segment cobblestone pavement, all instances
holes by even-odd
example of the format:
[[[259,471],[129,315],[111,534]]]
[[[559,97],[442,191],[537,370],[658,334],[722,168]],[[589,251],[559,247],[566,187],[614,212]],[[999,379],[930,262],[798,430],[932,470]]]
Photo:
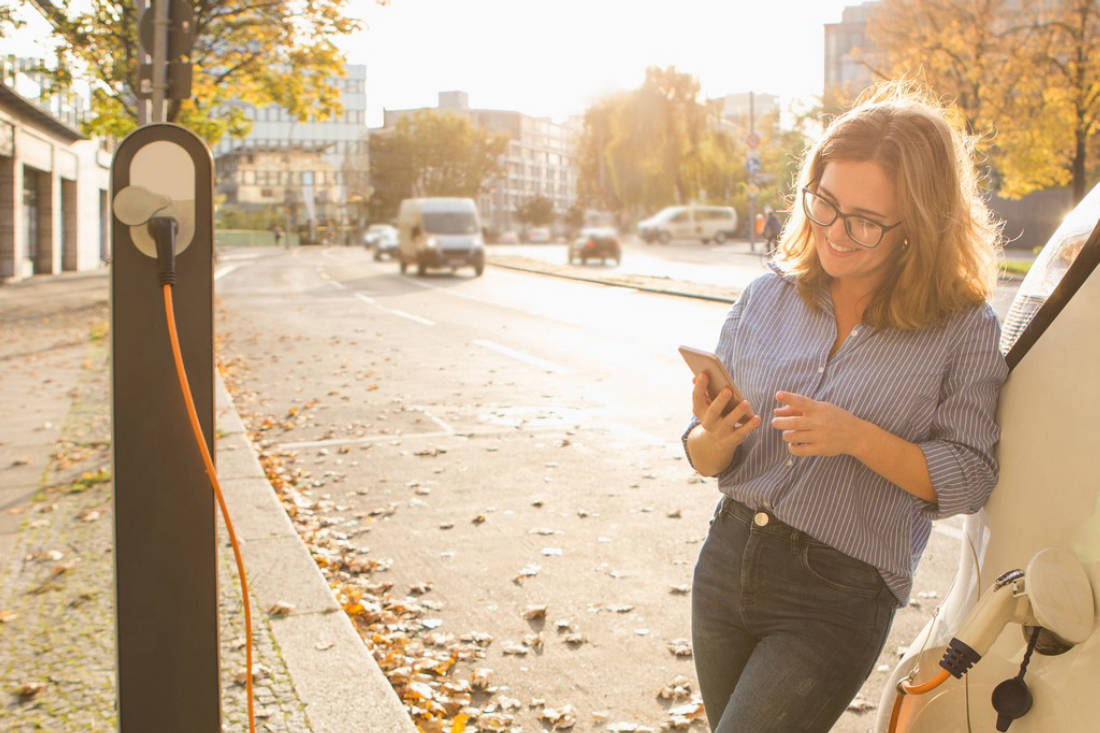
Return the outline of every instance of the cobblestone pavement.
[[[7,410],[34,410],[37,398],[68,400],[67,414],[56,428],[48,422],[35,427],[48,458],[35,491],[0,507],[6,518],[19,521],[7,554],[0,552],[0,724],[0,731],[55,731],[59,733],[117,730],[112,493],[110,450],[110,377],[106,275],[79,280],[81,297],[53,297],[67,284],[50,278],[5,290],[0,305],[4,337],[0,342],[0,365],[16,378],[0,380],[0,404]],[[246,731],[245,654],[242,606],[233,558],[222,526],[220,530],[219,587],[223,728],[227,731]],[[270,631],[271,620],[253,603],[254,658],[260,675],[255,684],[257,731],[300,733],[311,729]],[[13,455],[12,450],[33,453],[33,442],[0,427],[0,482],[6,482],[33,461],[33,456]]]

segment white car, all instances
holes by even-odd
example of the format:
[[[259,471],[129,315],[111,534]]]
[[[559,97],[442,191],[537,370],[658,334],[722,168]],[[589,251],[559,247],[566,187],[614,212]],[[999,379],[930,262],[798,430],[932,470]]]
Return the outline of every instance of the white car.
[[[394,257],[398,247],[398,233],[396,227],[388,224],[376,224],[370,226],[364,235],[364,245],[368,248],[374,248],[374,258],[377,262],[385,257]]]
[[[715,206],[690,205],[667,207],[648,219],[639,222],[638,229],[640,237],[647,243],[657,242],[667,244],[673,241],[697,240],[705,244],[712,241],[719,244],[736,235],[738,220],[736,211],[733,207]]]
[[[956,577],[929,623],[906,648],[882,691],[875,730],[914,733],[1009,730],[1013,733],[1085,733],[1097,730],[1095,699],[1100,670],[1100,486],[1096,471],[1097,417],[1100,412],[1100,381],[1095,377],[1100,358],[1100,189],[1098,185],[1075,207],[1044,246],[1018,290],[1005,320],[1000,347],[1011,370],[999,396],[999,480],[983,510],[966,517],[962,529],[940,524],[960,537]]]
[[[551,233],[549,228],[541,227],[531,229],[528,233],[528,241],[533,244],[543,244],[551,242]]]

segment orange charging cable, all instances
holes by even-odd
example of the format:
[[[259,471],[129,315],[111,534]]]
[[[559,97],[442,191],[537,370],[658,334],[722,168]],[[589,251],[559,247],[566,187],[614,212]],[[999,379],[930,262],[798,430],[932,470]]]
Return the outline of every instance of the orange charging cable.
[[[887,733],[896,733],[902,705],[906,695],[919,695],[924,694],[934,689],[947,680],[951,673],[942,669],[935,677],[927,682],[917,685],[910,686],[904,680],[898,683],[897,692],[892,710]]]
[[[209,451],[201,429],[181,354],[175,320],[171,284],[165,283],[163,287],[164,303],[169,336],[177,374],[190,421],[191,428],[201,453],[206,471],[225,522],[235,557],[242,594],[244,612],[246,640],[246,684],[248,719],[250,733],[255,733],[252,669],[253,665],[253,657],[251,633],[251,609],[244,567],[239,545]]]

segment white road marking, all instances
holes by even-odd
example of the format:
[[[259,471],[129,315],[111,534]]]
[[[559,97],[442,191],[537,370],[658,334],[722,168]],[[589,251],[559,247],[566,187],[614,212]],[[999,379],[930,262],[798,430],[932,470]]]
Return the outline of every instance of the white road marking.
[[[436,324],[433,321],[401,310],[391,309],[386,309],[390,313],[397,316],[402,317],[427,326],[432,326]]]
[[[361,293],[353,293],[356,297],[363,301],[384,312],[404,318],[428,326],[434,326],[435,322],[423,317],[403,311],[394,309],[390,309],[378,304],[375,299]]]
[[[541,368],[549,372],[558,373],[563,373],[567,371],[565,368],[552,362],[536,357],[484,339],[478,339],[471,342],[475,344],[509,357]]]
[[[454,428],[445,421],[431,413],[431,412],[426,406],[412,406],[412,408],[422,413],[426,417],[437,425],[449,434],[454,434],[455,432]]]
[[[241,264],[232,264],[220,267],[215,271],[214,278],[215,281],[229,274],[242,266]]]
[[[228,252],[219,255],[220,259],[227,262],[238,260],[249,260],[264,256],[262,253],[256,252]]]

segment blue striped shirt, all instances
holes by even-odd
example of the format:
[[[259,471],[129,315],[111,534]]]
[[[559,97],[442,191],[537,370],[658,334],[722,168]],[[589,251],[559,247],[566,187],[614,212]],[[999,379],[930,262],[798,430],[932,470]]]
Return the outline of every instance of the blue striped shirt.
[[[980,510],[996,483],[998,468],[994,450],[1000,434],[995,419],[998,394],[1009,370],[998,348],[1000,328],[988,303],[954,315],[942,326],[908,331],[857,324],[834,355],[828,356],[837,334],[831,295],[821,293],[821,310],[810,310],[798,294],[793,278],[769,272],[750,283],[727,314],[716,351],[762,422],[738,449],[730,466],[719,477],[719,491],[751,508],[767,510],[782,521],[878,569],[902,606],[908,601],[915,569],[930,536],[931,520]],[[913,496],[848,455],[795,457],[789,453],[780,431],[770,426],[780,389],[831,403],[921,447],[938,500],[933,504]],[[683,437],[699,422],[693,417]]]

